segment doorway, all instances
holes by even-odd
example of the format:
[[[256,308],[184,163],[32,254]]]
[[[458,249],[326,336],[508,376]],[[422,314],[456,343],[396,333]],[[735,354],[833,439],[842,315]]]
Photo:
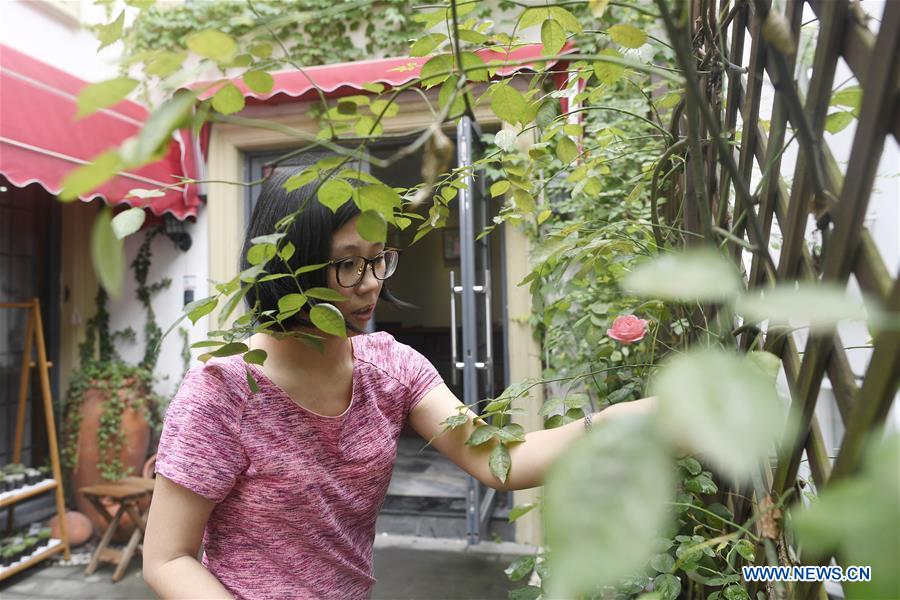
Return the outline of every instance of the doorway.
[[[458,287],[463,280],[459,202],[453,201],[446,227],[435,231],[413,244],[416,222],[404,231],[395,231],[388,243],[404,249],[398,270],[388,283],[393,295],[415,307],[401,308],[381,303],[369,325],[372,331],[387,331],[399,342],[410,345],[424,355],[435,367],[445,382],[458,398],[464,400],[463,372],[453,365],[462,359],[452,355],[454,333],[460,349],[464,322],[461,313],[461,299],[452,300],[451,276]],[[427,536],[468,538],[471,544],[480,541],[480,528],[467,520],[467,515],[483,513],[483,506],[471,506],[482,496],[479,492],[473,497],[473,480],[407,426],[401,433],[394,472],[378,524],[379,532]],[[479,347],[479,355],[483,356],[487,331],[491,332],[492,361],[489,369],[479,373],[484,388],[499,394],[507,385],[507,361],[505,321],[505,282],[502,228],[498,228],[493,234],[484,238],[490,262],[490,325],[479,323],[479,331],[485,331]],[[421,181],[422,150],[418,150],[385,168],[370,164],[363,167],[391,187],[410,187]],[[286,152],[266,152],[247,155],[245,164],[247,180],[256,180],[265,175],[270,164]],[[377,158],[388,159],[410,140],[392,140],[374,145],[369,151]],[[328,152],[308,152],[278,165],[306,166],[326,157]],[[485,195],[478,200],[484,202],[485,212],[482,218],[489,222],[499,209],[499,203]],[[500,494],[490,501],[488,521],[495,506],[503,510],[511,506],[511,494]],[[247,188],[245,216],[251,215],[260,186]],[[457,311],[455,332],[450,310],[455,303]],[[511,529],[507,528],[505,537],[511,536]]]

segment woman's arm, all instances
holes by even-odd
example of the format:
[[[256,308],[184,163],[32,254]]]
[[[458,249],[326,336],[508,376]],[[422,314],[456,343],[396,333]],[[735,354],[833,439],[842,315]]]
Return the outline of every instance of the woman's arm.
[[[200,547],[205,526],[214,506],[214,502],[171,481],[161,475],[157,475],[148,518],[143,548],[143,577],[150,587],[163,599],[190,598],[211,598],[232,599],[231,595],[225,588],[196,558]]]
[[[583,419],[557,428],[533,432],[525,435],[525,442],[509,444],[510,457],[512,464],[506,482],[502,482],[490,472],[488,461],[490,453],[499,442],[495,439],[479,446],[469,446],[465,444],[475,428],[476,415],[469,409],[466,414],[471,418],[466,424],[443,433],[444,427],[441,423],[447,418],[460,413],[457,409],[462,404],[446,385],[442,384],[430,391],[413,409],[409,418],[410,425],[426,440],[434,438],[432,445],[453,461],[458,466],[485,485],[501,491],[525,489],[541,485],[547,470],[569,444],[584,433]],[[593,423],[627,414],[641,413],[649,411],[655,402],[655,398],[645,398],[640,400],[615,405],[593,415]]]

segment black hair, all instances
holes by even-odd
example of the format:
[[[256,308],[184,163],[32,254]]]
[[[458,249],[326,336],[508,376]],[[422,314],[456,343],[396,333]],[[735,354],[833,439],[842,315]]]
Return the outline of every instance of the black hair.
[[[266,264],[266,274],[290,273],[302,266],[325,263],[331,260],[332,233],[360,214],[360,210],[351,199],[334,211],[321,204],[316,197],[317,180],[289,193],[284,187],[286,180],[302,171],[301,167],[282,167],[276,169],[265,181],[247,227],[241,257],[241,271],[252,267],[247,256],[254,238],[284,231],[286,235],[278,243],[279,249],[289,242],[296,248],[293,255],[286,263],[275,257]],[[278,312],[278,300],[285,295],[298,292],[292,276],[261,282],[255,281],[245,298],[249,307],[259,313],[270,311]],[[328,287],[326,267],[297,276],[303,290],[315,287]],[[285,328],[312,327],[312,323],[302,315],[307,311],[303,310],[283,321]],[[401,307],[413,306],[398,299],[383,284],[379,299]],[[295,212],[299,212],[288,227],[279,229],[277,224]],[[365,333],[347,321],[347,328],[357,333]],[[316,304],[315,299],[309,299],[307,306]]]

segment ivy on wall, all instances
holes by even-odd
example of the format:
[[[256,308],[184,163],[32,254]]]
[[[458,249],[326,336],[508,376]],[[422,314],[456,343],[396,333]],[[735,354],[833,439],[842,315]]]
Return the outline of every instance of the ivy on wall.
[[[250,3],[211,1],[207,0],[180,4],[162,3],[141,11],[124,41],[127,54],[134,56],[159,49],[186,49],[185,39],[189,34],[206,29],[218,30],[237,38],[257,32],[267,33],[265,24],[269,25],[278,38],[285,41],[289,59],[306,66],[360,60],[380,56],[402,55],[407,53],[410,39],[420,34],[421,24],[412,20],[416,3],[411,0],[381,0],[369,3],[347,0],[263,0]],[[361,35],[361,45],[354,41],[354,34]]]

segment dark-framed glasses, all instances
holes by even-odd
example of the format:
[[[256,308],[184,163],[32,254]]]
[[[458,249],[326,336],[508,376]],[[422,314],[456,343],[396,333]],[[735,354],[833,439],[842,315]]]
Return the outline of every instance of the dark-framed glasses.
[[[333,260],[328,263],[335,269],[337,282],[340,286],[348,288],[354,287],[360,283],[367,267],[371,267],[373,275],[377,280],[384,280],[395,273],[399,260],[400,249],[386,248],[372,259],[359,256],[351,256]]]

